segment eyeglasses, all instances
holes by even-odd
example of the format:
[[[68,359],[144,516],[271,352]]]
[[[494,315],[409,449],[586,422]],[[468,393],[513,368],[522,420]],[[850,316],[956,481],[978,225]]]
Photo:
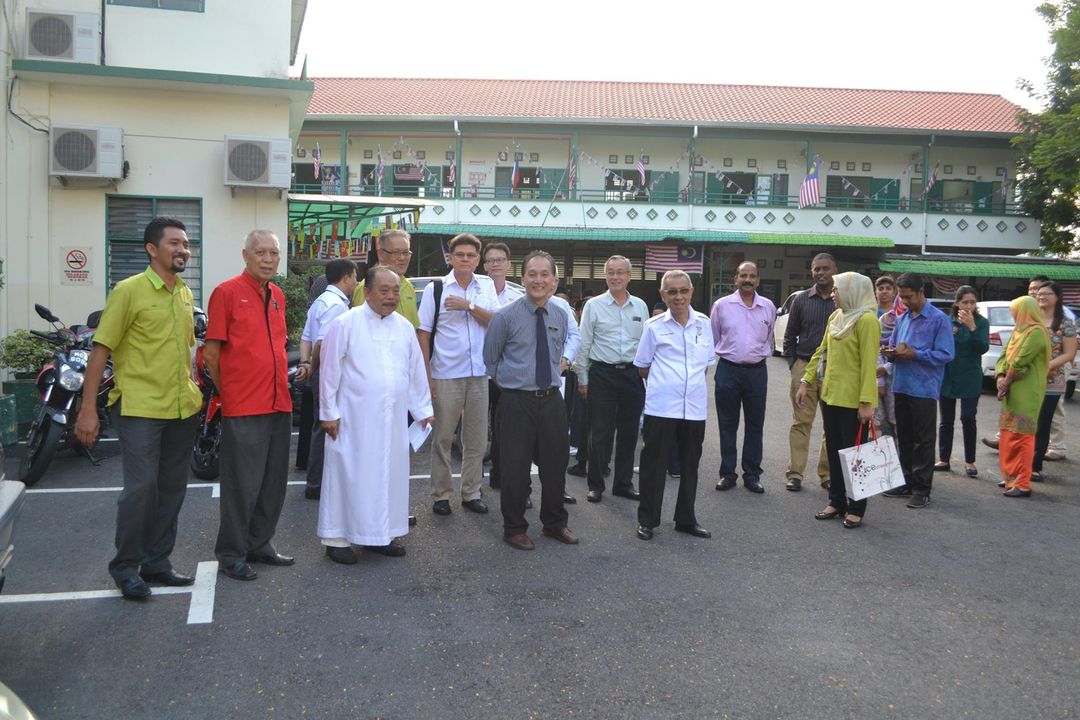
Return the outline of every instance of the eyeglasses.
[[[407,249],[401,250],[380,250],[380,252],[384,253],[391,256],[401,257],[405,257],[410,256],[413,254],[411,250]]]
[[[485,264],[493,265],[498,264],[503,264],[509,261],[506,257],[490,257],[485,260]]]
[[[479,258],[479,255],[476,253],[452,253],[452,257],[456,259],[465,260],[471,260]]]

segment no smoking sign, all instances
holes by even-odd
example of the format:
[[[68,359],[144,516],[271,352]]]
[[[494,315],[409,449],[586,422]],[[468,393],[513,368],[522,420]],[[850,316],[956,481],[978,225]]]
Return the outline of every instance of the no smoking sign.
[[[91,247],[67,247],[61,249],[63,260],[61,285],[88,285],[92,283]]]

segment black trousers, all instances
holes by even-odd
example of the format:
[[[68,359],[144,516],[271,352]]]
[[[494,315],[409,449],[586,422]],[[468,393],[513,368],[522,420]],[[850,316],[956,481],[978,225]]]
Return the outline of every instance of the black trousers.
[[[1033,470],[1041,473],[1044,459],[1049,445],[1049,439],[1053,417],[1058,403],[1061,396],[1056,394],[1044,396],[1043,402],[1040,410],[1035,441],[1035,448],[1033,460]]]
[[[977,436],[976,419],[979,397],[975,397],[960,399],[960,420],[961,420],[965,462],[971,464],[975,463],[975,456]],[[939,401],[940,417],[938,448],[939,452],[938,459],[948,464],[952,452],[954,433],[956,399],[941,397]]]
[[[499,430],[498,434],[501,490],[500,501],[505,536],[509,536],[525,532],[529,526],[525,516],[526,502],[531,486],[530,467],[535,457],[541,486],[540,520],[544,528],[556,529],[566,527],[568,515],[563,503],[568,452],[565,406],[557,388],[542,397],[533,392],[503,389],[497,408],[496,421]]]
[[[500,461],[498,435],[497,406],[502,392],[493,380],[489,380],[488,396],[489,406],[488,416],[489,420],[490,454],[489,486],[496,489],[501,487],[500,474]]]
[[[682,474],[680,480],[674,516],[675,523],[680,526],[696,524],[695,505],[698,477],[698,469],[706,425],[706,421],[676,419],[653,416],[646,414],[644,418],[644,444],[642,449],[639,473],[640,502],[638,508],[638,524],[653,529],[661,524],[662,505],[666,482],[667,467],[672,450],[677,448],[682,460]]]
[[[612,486],[613,491],[632,490],[633,463],[635,458],[639,423],[645,400],[645,389],[637,367],[630,364],[620,369],[593,362],[590,367],[588,389],[590,430],[588,472],[588,486],[590,490],[604,491],[605,484],[603,472],[611,457],[613,443],[615,453]]]
[[[306,488],[314,490],[321,488],[321,483],[324,463],[325,441],[326,436],[319,419],[320,406],[319,395],[319,373],[317,369],[312,373],[310,383],[311,404],[314,421],[310,431],[307,458]]]
[[[301,403],[299,417],[298,439],[295,465],[296,469],[306,469],[308,461],[312,427],[318,424],[317,412],[314,408],[312,385],[308,384],[304,386],[301,392]]]
[[[862,517],[865,516],[867,499],[857,501],[847,498],[839,450],[855,446],[859,428],[858,409],[829,405],[822,401],[821,406],[826,448],[830,471],[829,502],[831,506],[841,511]],[[870,439],[869,424],[863,424],[863,439]]]
[[[220,526],[214,553],[220,563],[231,564],[245,559],[248,552],[271,552],[270,546],[286,495],[288,475],[288,459],[291,429],[291,413],[277,412],[263,415],[228,417],[223,418],[220,465],[221,469]]]
[[[901,393],[894,393],[896,424],[896,438],[900,462],[907,486],[915,496],[929,496],[932,488],[937,399],[917,397]]]
[[[198,415],[183,419],[167,420],[121,415],[118,402],[112,408],[112,420],[120,440],[123,477],[123,488],[118,499],[115,541],[116,555],[109,564],[109,573],[118,584],[137,574],[141,568],[146,574],[171,570],[170,556],[176,541],[178,518],[185,496]]]

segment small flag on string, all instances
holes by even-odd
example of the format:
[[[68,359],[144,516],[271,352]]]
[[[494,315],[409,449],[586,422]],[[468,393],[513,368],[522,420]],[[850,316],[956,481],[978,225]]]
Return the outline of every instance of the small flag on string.
[[[799,209],[814,205],[820,202],[820,195],[819,174],[821,161],[819,157],[815,156],[812,166],[800,187],[799,198]]]

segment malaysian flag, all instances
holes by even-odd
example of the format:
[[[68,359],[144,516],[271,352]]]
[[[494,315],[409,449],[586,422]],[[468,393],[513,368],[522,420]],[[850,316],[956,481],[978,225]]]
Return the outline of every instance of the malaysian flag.
[[[1003,168],[1003,173],[1001,183],[1001,198],[1002,202],[1007,202],[1008,184],[1008,167]]]
[[[1080,283],[1074,282],[1060,282],[1062,289],[1062,296],[1063,304],[1070,305],[1080,305]]]
[[[959,288],[966,284],[965,280],[959,277],[943,276],[932,276],[931,281],[934,288],[937,293],[943,296],[953,296]]]
[[[805,177],[799,192],[799,209],[820,203],[820,187],[819,183],[820,167],[821,161],[820,157],[815,157],[811,170]]]
[[[455,185],[456,169],[456,162],[452,161],[449,167],[448,176],[448,185],[453,186]]]
[[[394,179],[408,181],[421,181],[423,178],[423,168],[419,165],[400,165],[394,167]]]
[[[447,266],[451,265],[450,248],[449,250],[448,239],[444,238],[441,241],[441,247],[443,254],[445,262]]]
[[[377,155],[377,164],[374,172],[376,176],[377,186],[377,194],[382,196],[382,190],[384,166],[382,153],[381,150],[381,145],[379,145]]]
[[[318,142],[312,152],[314,175],[316,181],[320,181],[320,171],[321,151]]]
[[[638,170],[640,178],[640,184],[643,188],[646,183],[646,171],[642,155],[639,155],[636,165],[636,169]]]
[[[569,191],[573,190],[576,176],[576,165],[573,159],[571,159],[569,166],[567,170],[567,190]]]
[[[515,157],[514,165],[513,165],[511,177],[511,187],[512,191],[516,191],[521,178],[520,166],[517,158]]]
[[[939,163],[935,165],[935,167],[922,193],[921,197],[923,198],[927,197],[937,181],[937,174]]]
[[[649,272],[665,272],[669,270],[680,270],[690,273],[701,274],[703,270],[703,251],[701,245],[670,243],[646,243],[644,271]]]

